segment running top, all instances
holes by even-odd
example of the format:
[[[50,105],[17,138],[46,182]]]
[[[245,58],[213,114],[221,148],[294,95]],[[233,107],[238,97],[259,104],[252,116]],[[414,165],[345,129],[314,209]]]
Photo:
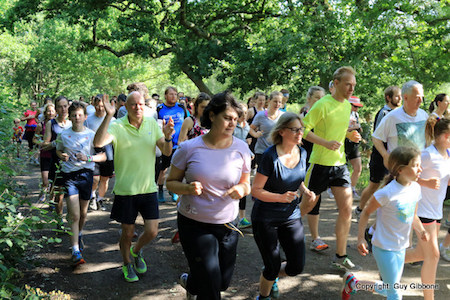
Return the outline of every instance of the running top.
[[[155,181],[156,142],[164,136],[155,119],[150,117],[144,117],[140,128],[138,129],[129,123],[128,117],[123,117],[111,122],[107,132],[113,136],[114,156],[114,165],[116,178],[113,192],[117,195],[136,195],[157,192],[157,187]]]
[[[262,136],[258,138],[255,147],[255,154],[263,154],[266,149],[273,145],[269,138],[270,137],[270,133],[272,129],[275,125],[278,120],[284,112],[277,110],[277,117],[273,120],[268,118],[267,110],[258,112],[253,120],[252,125],[256,126],[259,130],[263,132]]]
[[[239,183],[241,177],[243,173],[249,173],[251,169],[251,153],[246,143],[234,137],[230,147],[223,149],[211,149],[204,143],[202,135],[193,139],[184,142],[180,144],[172,159],[172,164],[177,168],[185,171],[185,179],[188,184],[194,181],[200,182],[203,187],[203,191],[201,195],[181,195],[181,200],[178,209],[179,213],[184,216],[199,222],[214,224],[224,224],[232,221],[237,217],[239,209],[239,200],[235,200],[228,196],[224,196],[228,189]]]
[[[341,147],[336,151],[330,150],[320,145],[316,144],[313,145],[313,150],[311,154],[309,162],[325,166],[337,166],[344,165],[346,162],[345,150],[344,143],[349,123],[351,110],[351,104],[346,100],[343,102],[339,102],[330,95],[326,95],[315,103],[314,104],[306,115],[303,121],[305,128],[304,136],[306,137],[311,130],[314,129],[314,134],[328,141],[334,140],[341,143]]]
[[[372,244],[382,249],[390,251],[397,251],[405,249],[409,246],[409,239],[416,206],[421,197],[421,190],[420,186],[417,182],[413,182],[408,186],[401,185],[396,180],[392,180],[390,183],[374,193],[374,197],[381,207],[377,209],[376,229],[372,239]]]
[[[181,129],[183,121],[187,116],[185,108],[177,103],[173,106],[169,107],[162,103],[157,108],[158,115],[158,119],[164,119],[166,123],[168,122],[170,117],[172,117],[174,124],[175,133],[172,137],[173,149],[176,149],[178,146],[178,139]]]
[[[56,143],[56,149],[68,154],[70,159],[67,161],[61,161],[61,165],[63,173],[68,173],[77,171],[83,169],[87,169],[94,170],[95,164],[93,161],[90,162],[77,159],[76,155],[79,153],[86,155],[93,155],[94,151],[93,144],[93,140],[96,133],[88,128],[81,132],[77,132],[73,131],[71,127],[61,132],[58,136]]]
[[[276,149],[276,145],[268,148],[264,153],[258,167],[257,172],[269,178],[264,186],[264,190],[279,194],[283,194],[288,191],[297,191],[304,180],[306,171],[306,151],[299,147],[300,155],[300,159],[297,165],[293,168],[286,167],[280,160]],[[300,210],[298,205],[300,201],[298,197],[290,203],[265,202],[255,198],[252,214],[252,220],[268,222],[274,221],[274,222],[300,218]]]
[[[445,198],[450,178],[450,159],[445,159],[437,150],[434,145],[431,145],[422,151],[421,164],[423,170],[420,177],[426,179],[436,177],[440,179],[440,188],[436,190],[421,186],[422,194],[422,199],[419,203],[418,207],[417,214],[420,217],[438,220],[443,219],[443,202]],[[449,156],[450,154],[450,150],[446,149]]]
[[[407,114],[402,107],[394,110],[384,117],[374,132],[372,136],[383,141],[383,142],[387,143],[387,150],[390,154],[397,146],[411,146],[416,147],[422,150],[425,148],[426,141],[425,140],[425,128],[428,115],[424,110],[420,109],[419,108],[415,116],[411,116]]]
[[[209,132],[209,130],[201,126],[201,125],[197,118],[196,118],[192,115],[190,116],[189,116],[193,121],[193,127],[188,131],[187,135],[187,139],[191,139],[205,134]]]

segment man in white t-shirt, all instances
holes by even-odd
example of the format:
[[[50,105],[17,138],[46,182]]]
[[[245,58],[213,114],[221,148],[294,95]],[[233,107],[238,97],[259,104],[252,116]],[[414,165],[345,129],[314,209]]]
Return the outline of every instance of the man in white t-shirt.
[[[109,181],[114,175],[113,152],[112,144],[109,144],[101,148],[95,148],[96,153],[105,152],[106,156],[106,161],[97,163],[95,165],[91,199],[90,208],[93,210],[101,210],[105,212],[106,208],[103,203],[106,192],[108,189]],[[86,127],[96,132],[105,118],[106,114],[102,100],[103,94],[99,94],[94,97],[93,104],[95,109],[95,113],[87,117],[85,124]],[[97,198],[96,191],[98,187],[98,196]],[[111,121],[115,120],[114,116]]]
[[[412,80],[405,83],[402,88],[403,102],[403,106],[393,111],[384,117],[372,136],[373,143],[376,148],[383,158],[386,168],[389,154],[392,150],[399,146],[414,146],[421,150],[425,149],[425,127],[428,114],[423,110],[419,108],[423,100],[423,86],[417,81]],[[387,143],[387,149],[384,144],[384,143]]]

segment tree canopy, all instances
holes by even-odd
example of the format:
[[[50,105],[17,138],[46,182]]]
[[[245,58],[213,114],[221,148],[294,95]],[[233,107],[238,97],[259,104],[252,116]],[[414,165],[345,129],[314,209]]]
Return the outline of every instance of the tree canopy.
[[[61,59],[85,60],[85,55],[93,55],[91,62],[95,64],[107,60],[119,66],[121,61],[114,58],[137,57],[146,60],[169,56],[171,63],[169,72],[174,75],[184,73],[200,91],[213,93],[206,79],[214,75],[231,89],[244,93],[257,89],[266,90],[275,86],[283,86],[292,90],[291,94],[298,98],[312,85],[327,86],[334,70],[341,65],[352,65],[358,72],[357,94],[368,98],[390,84],[400,84],[409,79],[415,79],[423,83],[426,89],[433,89],[448,81],[449,67],[449,2],[433,0],[398,1],[384,0],[359,0],[355,1],[333,0],[280,1],[274,0],[199,0],[195,1],[143,0],[92,0],[80,1],[58,0],[10,0],[0,23],[14,36],[21,35],[17,30],[19,24],[38,22],[43,17],[54,25],[54,29],[43,26],[37,36],[50,35],[61,48]],[[48,75],[54,78],[65,74],[64,84],[77,84],[74,70],[63,70],[64,66],[47,64]],[[26,77],[36,78],[37,74],[27,71]],[[50,43],[41,48],[54,46]],[[61,32],[51,32],[61,28]],[[123,79],[131,74],[123,74]]]

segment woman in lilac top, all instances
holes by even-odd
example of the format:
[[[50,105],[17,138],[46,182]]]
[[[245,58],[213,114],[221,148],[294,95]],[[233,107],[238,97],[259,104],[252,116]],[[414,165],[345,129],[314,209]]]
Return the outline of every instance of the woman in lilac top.
[[[251,153],[245,142],[232,136],[237,123],[239,107],[236,101],[228,92],[216,94],[205,109],[201,121],[201,125],[211,130],[208,133],[180,144],[172,159],[171,170],[166,183],[168,190],[182,196],[178,209],[178,225],[181,243],[189,265],[190,273],[185,273],[180,276],[180,283],[186,290],[189,296],[196,295],[198,300],[207,299],[220,299],[220,292],[226,290],[230,283],[235,264],[238,238],[235,221],[239,209],[238,205],[239,199],[250,193],[250,173]]]

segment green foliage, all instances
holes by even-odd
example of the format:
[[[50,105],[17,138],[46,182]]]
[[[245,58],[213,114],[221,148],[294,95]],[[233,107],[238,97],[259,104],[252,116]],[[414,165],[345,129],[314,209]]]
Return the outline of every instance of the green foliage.
[[[22,171],[19,167],[23,167],[24,163],[15,157],[15,146],[11,141],[12,134],[11,130],[15,114],[13,101],[7,101],[8,95],[8,91],[4,89],[0,88],[0,298],[4,299],[13,297],[20,298],[21,289],[15,285],[16,281],[21,275],[18,269],[18,265],[25,261],[25,254],[33,248],[40,247],[49,242],[61,242],[61,240],[45,236],[46,235],[37,237],[32,235],[33,231],[44,228],[48,224],[52,224],[53,216],[50,216],[47,211],[33,206],[31,202],[23,197],[20,192],[22,189],[12,178]]]

